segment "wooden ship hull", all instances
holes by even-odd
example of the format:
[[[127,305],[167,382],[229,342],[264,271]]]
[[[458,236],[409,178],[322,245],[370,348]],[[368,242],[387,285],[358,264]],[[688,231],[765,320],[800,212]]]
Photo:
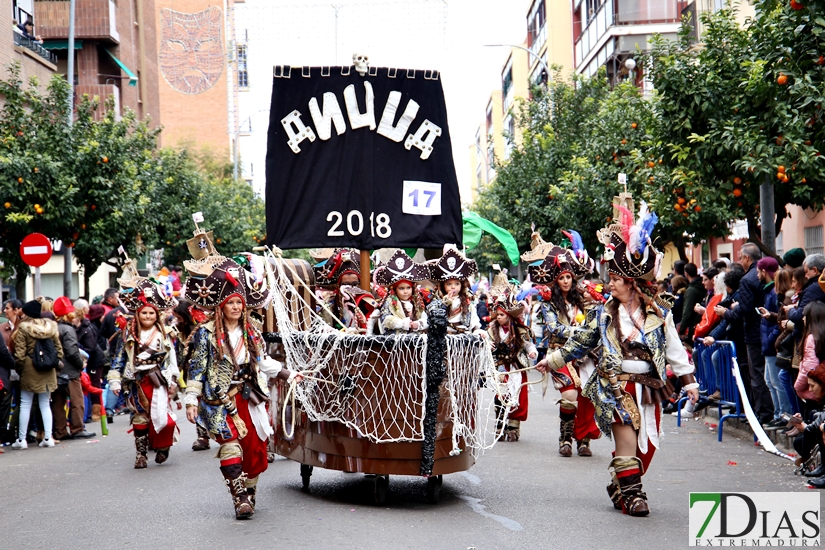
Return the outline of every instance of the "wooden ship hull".
[[[344,472],[355,472],[380,475],[420,475],[423,441],[376,443],[359,435],[357,431],[338,422],[313,422],[298,408],[293,437],[287,439],[279,428],[275,435],[275,453],[305,465]],[[455,456],[449,456],[452,449],[452,423],[449,418],[450,404],[449,394],[441,388],[436,429],[436,444],[432,476],[436,476],[465,471],[474,465],[475,460],[472,453],[466,450],[463,438],[458,440],[462,452]],[[282,405],[285,389],[272,388],[280,392]]]

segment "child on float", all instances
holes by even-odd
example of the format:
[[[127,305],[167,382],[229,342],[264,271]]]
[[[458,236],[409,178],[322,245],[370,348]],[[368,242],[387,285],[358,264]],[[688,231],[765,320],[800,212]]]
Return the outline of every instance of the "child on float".
[[[431,266],[431,279],[437,284],[436,299],[440,300],[447,308],[448,334],[458,334],[471,333],[485,338],[486,334],[481,328],[481,323],[473,299],[469,279],[477,270],[476,262],[463,256],[453,245],[446,245],[442,257]]]
[[[427,314],[422,297],[415,283],[429,278],[429,270],[426,266],[415,263],[403,250],[397,250],[385,265],[380,267],[376,275],[376,281],[381,285],[388,288],[388,294],[380,307],[380,325],[382,334],[388,335],[414,332],[421,333],[427,330]]]
[[[527,370],[530,366],[530,361],[537,358],[537,350],[532,341],[530,329],[523,323],[524,305],[516,300],[515,289],[511,289],[506,283],[506,277],[500,273],[497,279],[503,279],[502,283],[495,280],[491,290],[492,308],[492,319],[487,331],[497,368],[501,374],[500,383],[506,384],[507,388],[506,392],[508,403],[503,403],[497,395],[495,400],[502,440],[510,442],[518,441],[520,437],[520,423],[527,420],[528,413]],[[508,406],[507,421],[503,426],[503,418]]]

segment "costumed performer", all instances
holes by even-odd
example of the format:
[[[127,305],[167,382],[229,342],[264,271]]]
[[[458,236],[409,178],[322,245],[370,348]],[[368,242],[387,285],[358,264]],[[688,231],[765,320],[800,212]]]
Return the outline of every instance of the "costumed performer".
[[[380,321],[381,333],[387,335],[400,334],[412,332],[424,332],[428,328],[427,315],[421,294],[416,287],[416,282],[430,279],[430,269],[426,266],[416,263],[402,250],[396,250],[387,263],[377,269],[375,277],[377,283],[389,289],[388,294],[380,308]]]
[[[192,354],[191,340],[197,327],[209,319],[209,312],[200,309],[187,300],[181,299],[177,305],[173,308],[172,313],[176,321],[174,326],[175,330],[173,338],[179,369],[183,375],[182,389],[185,390],[185,381],[189,379],[189,366]],[[201,426],[196,424],[196,439],[191,446],[193,451],[209,450],[210,446],[208,432]]]
[[[622,221],[597,232],[598,240],[605,245],[605,258],[609,263],[611,297],[607,302],[590,310],[583,330],[576,331],[562,348],[551,353],[536,367],[558,370],[571,361],[582,358],[592,349],[601,350],[598,373],[585,384],[583,392],[595,405],[597,423],[602,432],[613,436],[615,453],[609,467],[613,478],[607,489],[615,508],[633,516],[645,516],[650,513],[646,495],[642,489],[642,479],[660,442],[661,402],[670,397],[665,370],[669,363],[694,404],[698,397],[698,386],[693,375],[694,369],[680,340],[670,311],[672,304],[656,293],[654,282],[663,255],[653,247],[650,235],[658,219],[642,201],[637,224],[633,218],[633,201],[630,194],[623,193],[614,199],[614,218]]]
[[[122,277],[118,279],[121,300],[133,317],[121,329],[121,333],[117,338],[111,366],[107,378],[111,390],[117,397],[123,390],[130,413],[136,449],[135,469],[145,469],[148,462],[147,454],[150,449],[156,451],[155,462],[160,465],[167,460],[177,432],[176,417],[170,404],[177,391],[179,372],[174,346],[168,330],[162,321],[162,313],[176,304],[174,298],[167,296],[162,285],[137,274],[136,260],[126,260]]]
[[[267,469],[267,441],[273,432],[266,406],[269,396],[266,376],[289,380],[301,376],[287,370],[278,362],[266,356],[264,343],[260,333],[249,320],[249,311],[262,306],[269,296],[266,286],[254,287],[247,272],[231,259],[210,255],[205,258],[183,262],[190,274],[184,289],[184,297],[203,309],[214,309],[214,318],[198,326],[191,339],[192,354],[184,400],[188,420],[198,425],[219,443],[220,468],[233,501],[236,519],[249,519],[254,513],[258,476]]]
[[[471,333],[486,338],[486,333],[481,328],[481,323],[473,303],[473,297],[470,287],[469,278],[478,271],[476,261],[467,258],[458,251],[455,246],[449,244],[444,246],[443,255],[435,263],[431,264],[431,280],[437,283],[437,287],[434,300],[441,300],[447,308],[448,334],[458,334]]]
[[[532,241],[533,249],[522,255],[522,260],[533,262],[527,267],[532,283],[550,286],[550,295],[543,305],[543,340],[548,344],[548,350],[560,348],[572,334],[571,328],[584,324],[586,312],[599,303],[577,282],[593,271],[594,263],[584,248],[580,235],[572,230],[565,233],[571,242],[572,249],[563,248],[543,241],[538,233],[534,231]],[[559,414],[560,420],[559,454],[564,457],[572,457],[572,441],[576,440],[578,456],[591,457],[590,440],[599,438],[602,434],[595,422],[593,405],[581,392],[582,387],[595,371],[595,353],[591,351],[582,358],[571,362],[559,369],[550,373],[554,386],[561,394]],[[546,254],[543,258],[537,259],[542,253]]]
[[[506,385],[507,403],[502,402],[498,394],[495,399],[500,434],[505,441],[512,442],[518,441],[520,437],[520,423],[527,420],[528,412],[527,370],[530,366],[530,361],[537,358],[537,350],[532,341],[530,329],[523,323],[524,305],[516,300],[516,288],[512,288],[507,281],[504,273],[500,272],[495,278],[490,292],[492,301],[491,322],[487,330],[501,383]],[[505,414],[508,419],[504,425]]]
[[[358,287],[360,280],[360,250],[342,248],[335,250],[328,259],[313,266],[316,278],[316,286],[330,290],[327,300],[321,302],[321,315],[325,322],[334,328],[357,334],[372,334],[373,329],[379,318],[378,303],[372,294]],[[343,326],[338,321],[343,322]]]

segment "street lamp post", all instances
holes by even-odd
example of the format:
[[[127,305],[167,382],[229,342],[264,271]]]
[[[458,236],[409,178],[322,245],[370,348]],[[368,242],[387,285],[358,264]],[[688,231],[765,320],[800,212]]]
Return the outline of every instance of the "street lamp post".
[[[540,64],[547,74],[550,81],[552,81],[552,74],[548,66],[540,56],[536,55],[533,51],[526,47],[520,45],[510,44],[486,44],[482,47],[507,47],[514,48],[526,51],[532,55],[534,55],[539,64]]]

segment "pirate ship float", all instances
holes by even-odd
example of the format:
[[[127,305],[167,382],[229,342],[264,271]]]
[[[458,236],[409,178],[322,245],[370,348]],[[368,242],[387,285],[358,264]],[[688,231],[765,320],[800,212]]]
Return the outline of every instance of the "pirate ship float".
[[[444,243],[461,243],[461,212],[442,89],[438,72],[368,67],[354,56],[354,67],[275,67],[267,155],[267,276],[274,298],[267,313],[265,338],[282,346],[282,360],[305,375],[301,384],[279,384],[273,388],[271,410],[276,427],[275,452],[299,463],[304,488],[308,490],[313,467],[374,475],[375,502],[385,501],[391,474],[425,477],[428,501],[437,502],[443,475],[470,469],[478,453],[495,443],[497,427],[492,397],[500,390],[489,345],[474,335],[447,335],[446,311],[436,306],[431,312],[428,335],[365,336],[335,330],[321,320],[315,299],[313,275],[308,263],[284,260],[280,250],[295,248],[350,248],[360,250],[361,287],[370,290],[369,250],[384,248],[441,248]],[[374,105],[385,105],[378,122]]]

